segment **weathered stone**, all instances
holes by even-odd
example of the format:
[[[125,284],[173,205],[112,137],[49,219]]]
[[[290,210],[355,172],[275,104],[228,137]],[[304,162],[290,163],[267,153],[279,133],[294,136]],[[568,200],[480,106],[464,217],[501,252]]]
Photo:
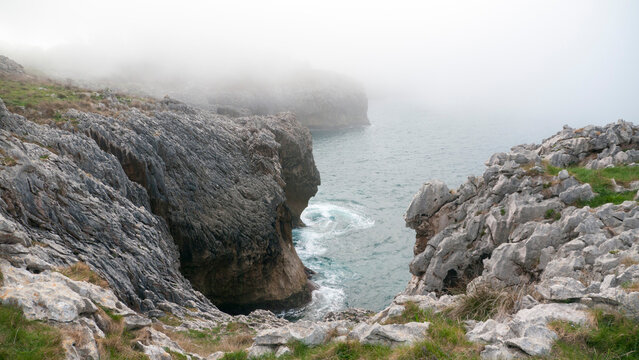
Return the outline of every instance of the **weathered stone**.
[[[393,346],[409,344],[423,339],[430,324],[424,323],[411,322],[404,324],[400,324],[382,325],[375,323],[371,325],[365,324],[361,324],[359,328],[353,330],[349,337],[357,339],[360,343],[367,344],[380,344],[389,346]]]
[[[404,216],[407,226],[410,226],[420,221],[424,218],[429,217],[439,210],[444,204],[450,201],[453,197],[450,193],[448,187],[442,181],[434,181],[423,184],[419,192],[414,197]]]
[[[590,184],[585,184],[581,185],[572,187],[559,194],[559,198],[566,204],[573,204],[579,201],[585,202],[593,199],[595,195]]]
[[[140,329],[144,327],[150,326],[152,324],[151,320],[145,317],[140,316],[136,315],[125,316],[123,322],[124,322],[124,326],[126,330],[135,330]]]

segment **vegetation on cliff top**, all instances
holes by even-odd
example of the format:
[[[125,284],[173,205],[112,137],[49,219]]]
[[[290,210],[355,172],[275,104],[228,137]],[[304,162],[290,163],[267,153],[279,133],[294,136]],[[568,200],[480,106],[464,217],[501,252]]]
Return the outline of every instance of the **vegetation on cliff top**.
[[[169,330],[158,323],[154,324],[155,329],[166,334],[186,351],[190,353],[194,353],[205,356],[218,351],[231,352],[237,352],[247,348],[253,343],[254,331],[249,328],[246,324],[240,323],[232,322],[210,329],[198,330],[190,329],[186,331],[175,331]]]
[[[556,321],[550,323],[549,327],[559,335],[559,340],[555,343],[550,359],[596,359],[600,360],[617,359],[639,359],[639,323],[618,313],[613,313],[597,310],[592,313],[594,322],[589,326],[582,326],[568,322]]]
[[[625,201],[633,200],[637,193],[635,190],[616,192],[614,188],[613,181],[620,186],[627,186],[634,181],[639,181],[639,166],[618,166],[599,169],[588,169],[578,166],[573,166],[565,169],[580,182],[590,184],[593,190],[597,195],[592,200],[578,203],[579,206],[589,206],[593,208],[600,206],[607,203],[620,204]],[[563,169],[546,164],[546,172],[551,175],[556,176]]]
[[[62,347],[62,336],[58,330],[41,322],[27,320],[20,309],[12,306],[0,305],[0,359],[30,360],[45,359],[64,359],[64,350]]]
[[[594,208],[607,203],[619,204],[628,200],[633,200],[636,195],[636,190],[616,192],[613,187],[613,179],[618,184],[622,186],[628,186],[631,182],[639,180],[639,166],[619,166],[600,169],[588,169],[581,167],[572,167],[568,169],[569,173],[582,183],[589,183],[597,196],[591,200],[580,205],[586,205]]]
[[[116,103],[111,102],[101,93],[68,84],[62,84],[48,79],[22,75],[24,76],[0,76],[0,97],[10,111],[24,116],[30,120],[38,122],[59,125],[72,121],[63,116],[64,112],[73,108],[79,110],[113,116],[117,116],[118,111],[126,110],[130,107],[135,107],[143,111],[148,109],[148,103],[154,102],[152,99],[115,94]]]

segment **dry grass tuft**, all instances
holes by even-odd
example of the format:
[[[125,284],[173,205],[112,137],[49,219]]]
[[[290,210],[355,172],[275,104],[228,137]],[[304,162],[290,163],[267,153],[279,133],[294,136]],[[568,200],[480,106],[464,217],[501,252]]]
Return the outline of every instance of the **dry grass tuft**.
[[[230,323],[225,326],[220,326],[215,328],[203,330],[199,330],[177,331],[169,330],[158,323],[153,324],[153,328],[164,333],[181,346],[185,351],[203,356],[207,356],[217,351],[230,352],[236,352],[244,350],[252,345],[253,341],[254,333],[246,324],[240,323]]]
[[[115,314],[108,309],[99,306],[98,314],[108,325],[105,338],[97,339],[100,355],[100,359],[115,360],[141,360],[149,358],[142,352],[135,350],[134,345],[139,341],[144,339],[148,334],[142,331],[125,331],[122,316]]]
[[[105,288],[109,288],[109,283],[103,278],[92,270],[86,263],[82,262],[78,262],[73,265],[56,269],[57,271],[73,280],[79,281],[83,281],[91,283],[99,286]]]
[[[621,264],[626,266],[627,267],[634,265],[639,264],[639,261],[636,260],[631,257],[627,256],[624,256],[620,261]]]
[[[490,318],[494,318],[501,319],[512,313],[516,305],[521,298],[527,294],[527,289],[523,288],[510,288],[499,290],[492,289],[485,287],[481,287],[462,296],[460,300],[453,306],[446,311],[448,315],[460,321],[467,320],[473,320],[484,321]]]
[[[632,292],[639,292],[639,282],[626,282],[628,283],[623,283],[621,286],[623,290],[629,293]]]

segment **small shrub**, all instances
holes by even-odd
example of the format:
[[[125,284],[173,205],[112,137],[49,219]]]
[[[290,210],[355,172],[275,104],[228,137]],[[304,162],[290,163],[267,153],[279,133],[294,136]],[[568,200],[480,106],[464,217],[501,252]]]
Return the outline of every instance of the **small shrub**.
[[[549,209],[545,212],[544,217],[546,219],[551,219],[555,221],[559,220],[561,217],[561,213],[557,211],[554,209]]]
[[[387,320],[386,324],[404,324],[410,322],[424,322],[428,321],[428,313],[420,308],[416,303],[412,302],[408,302],[404,304],[404,310],[401,315]]]
[[[504,216],[506,213],[505,208],[502,207],[500,210],[501,215]]]
[[[14,166],[18,163],[17,162],[13,157],[9,156],[4,156],[1,161],[2,165],[7,166]]]
[[[458,303],[448,311],[448,315],[461,321],[466,320],[473,320],[484,321],[495,316],[510,313],[514,307],[517,299],[517,294],[506,291],[497,291],[483,287],[475,290],[474,292],[463,295]]]
[[[49,154],[46,154],[42,155],[39,157],[41,161],[42,160],[47,160],[49,158]]]

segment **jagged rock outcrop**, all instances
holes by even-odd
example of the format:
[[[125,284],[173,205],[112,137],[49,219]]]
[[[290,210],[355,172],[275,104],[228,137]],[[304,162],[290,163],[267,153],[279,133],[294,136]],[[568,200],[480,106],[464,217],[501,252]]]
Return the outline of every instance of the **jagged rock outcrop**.
[[[0,54],[0,75],[23,75],[25,74],[23,66],[9,58]]]
[[[82,261],[87,263],[108,281],[120,298],[133,308],[144,311],[152,310],[159,302],[168,301],[183,305],[194,304],[204,310],[215,310],[203,296],[194,290],[179,272],[178,252],[164,223],[150,212],[146,195],[139,185],[130,182],[114,157],[104,153],[92,140],[64,131],[32,123],[19,116],[8,113],[0,100],[0,147],[4,161],[0,175],[0,221],[2,230],[0,255],[16,266],[25,268],[36,273]]]
[[[6,252],[13,263],[31,261],[30,267],[40,271],[47,267],[66,265],[82,259],[107,279],[130,306],[144,310],[144,300],[155,302],[164,299],[181,304],[190,301],[212,308],[179,274],[178,269],[210,300],[231,311],[244,311],[259,307],[292,307],[309,300],[312,287],[292,244],[291,230],[309,199],[317,190],[319,175],[313,161],[310,134],[289,114],[233,120],[168,99],[147,105],[147,112],[128,106],[106,91],[103,97],[121,112],[118,118],[70,110],[63,114],[65,122],[56,128],[33,123],[0,107],[2,149],[12,161],[2,173],[3,200],[2,212],[18,231],[30,234],[32,241],[48,244],[33,255],[34,250]]]
[[[604,127],[588,127],[576,130],[567,127],[561,132],[538,145],[519,145],[509,153],[494,154],[487,163],[488,168],[481,177],[471,177],[456,190],[449,190],[439,182],[426,183],[415,197],[405,216],[407,225],[416,230],[415,257],[409,266],[413,277],[406,292],[412,294],[444,290],[456,285],[461,279],[471,280],[489,269],[495,269],[493,279],[505,285],[514,285],[536,279],[545,265],[543,260],[549,257],[550,246],[555,251],[563,244],[575,238],[579,233],[578,225],[593,216],[588,211],[569,206],[577,202],[590,200],[594,195],[589,184],[581,184],[573,177],[562,174],[561,178],[548,175],[543,168],[544,161],[556,166],[566,166],[581,161],[591,165],[593,157],[607,161],[620,154],[631,153],[639,146],[639,134],[637,128],[629,123],[621,121]],[[519,257],[512,263],[496,263],[495,252],[505,252]],[[617,235],[624,230],[617,228]],[[556,222],[553,216],[562,218]]]
[[[594,208],[576,206],[593,199],[596,195],[589,184],[582,184],[565,169],[555,175],[549,174],[548,166],[565,167],[578,164],[593,169],[617,165],[637,166],[635,154],[639,148],[639,128],[630,123],[620,121],[603,127],[589,126],[579,130],[566,127],[556,135],[543,141],[541,145],[521,145],[512,148],[511,152],[494,154],[486,164],[487,168],[482,177],[471,177],[456,190],[450,190],[440,182],[427,182],[416,195],[405,216],[406,225],[416,230],[415,256],[409,268],[413,276],[405,291],[406,295],[417,296],[431,295],[433,291],[443,293],[464,285],[469,295],[481,288],[533,294],[520,299],[515,308],[516,314],[504,319],[469,324],[469,339],[487,344],[482,354],[483,358],[515,358],[528,355],[541,356],[549,354],[557,335],[546,327],[549,321],[558,319],[584,325],[588,316],[586,310],[593,307],[608,307],[631,317],[639,318],[639,291],[634,284],[639,284],[639,208],[637,201],[626,201],[618,205],[607,204]],[[380,317],[400,311],[395,304],[383,311]],[[620,191],[633,191],[613,183]]]

